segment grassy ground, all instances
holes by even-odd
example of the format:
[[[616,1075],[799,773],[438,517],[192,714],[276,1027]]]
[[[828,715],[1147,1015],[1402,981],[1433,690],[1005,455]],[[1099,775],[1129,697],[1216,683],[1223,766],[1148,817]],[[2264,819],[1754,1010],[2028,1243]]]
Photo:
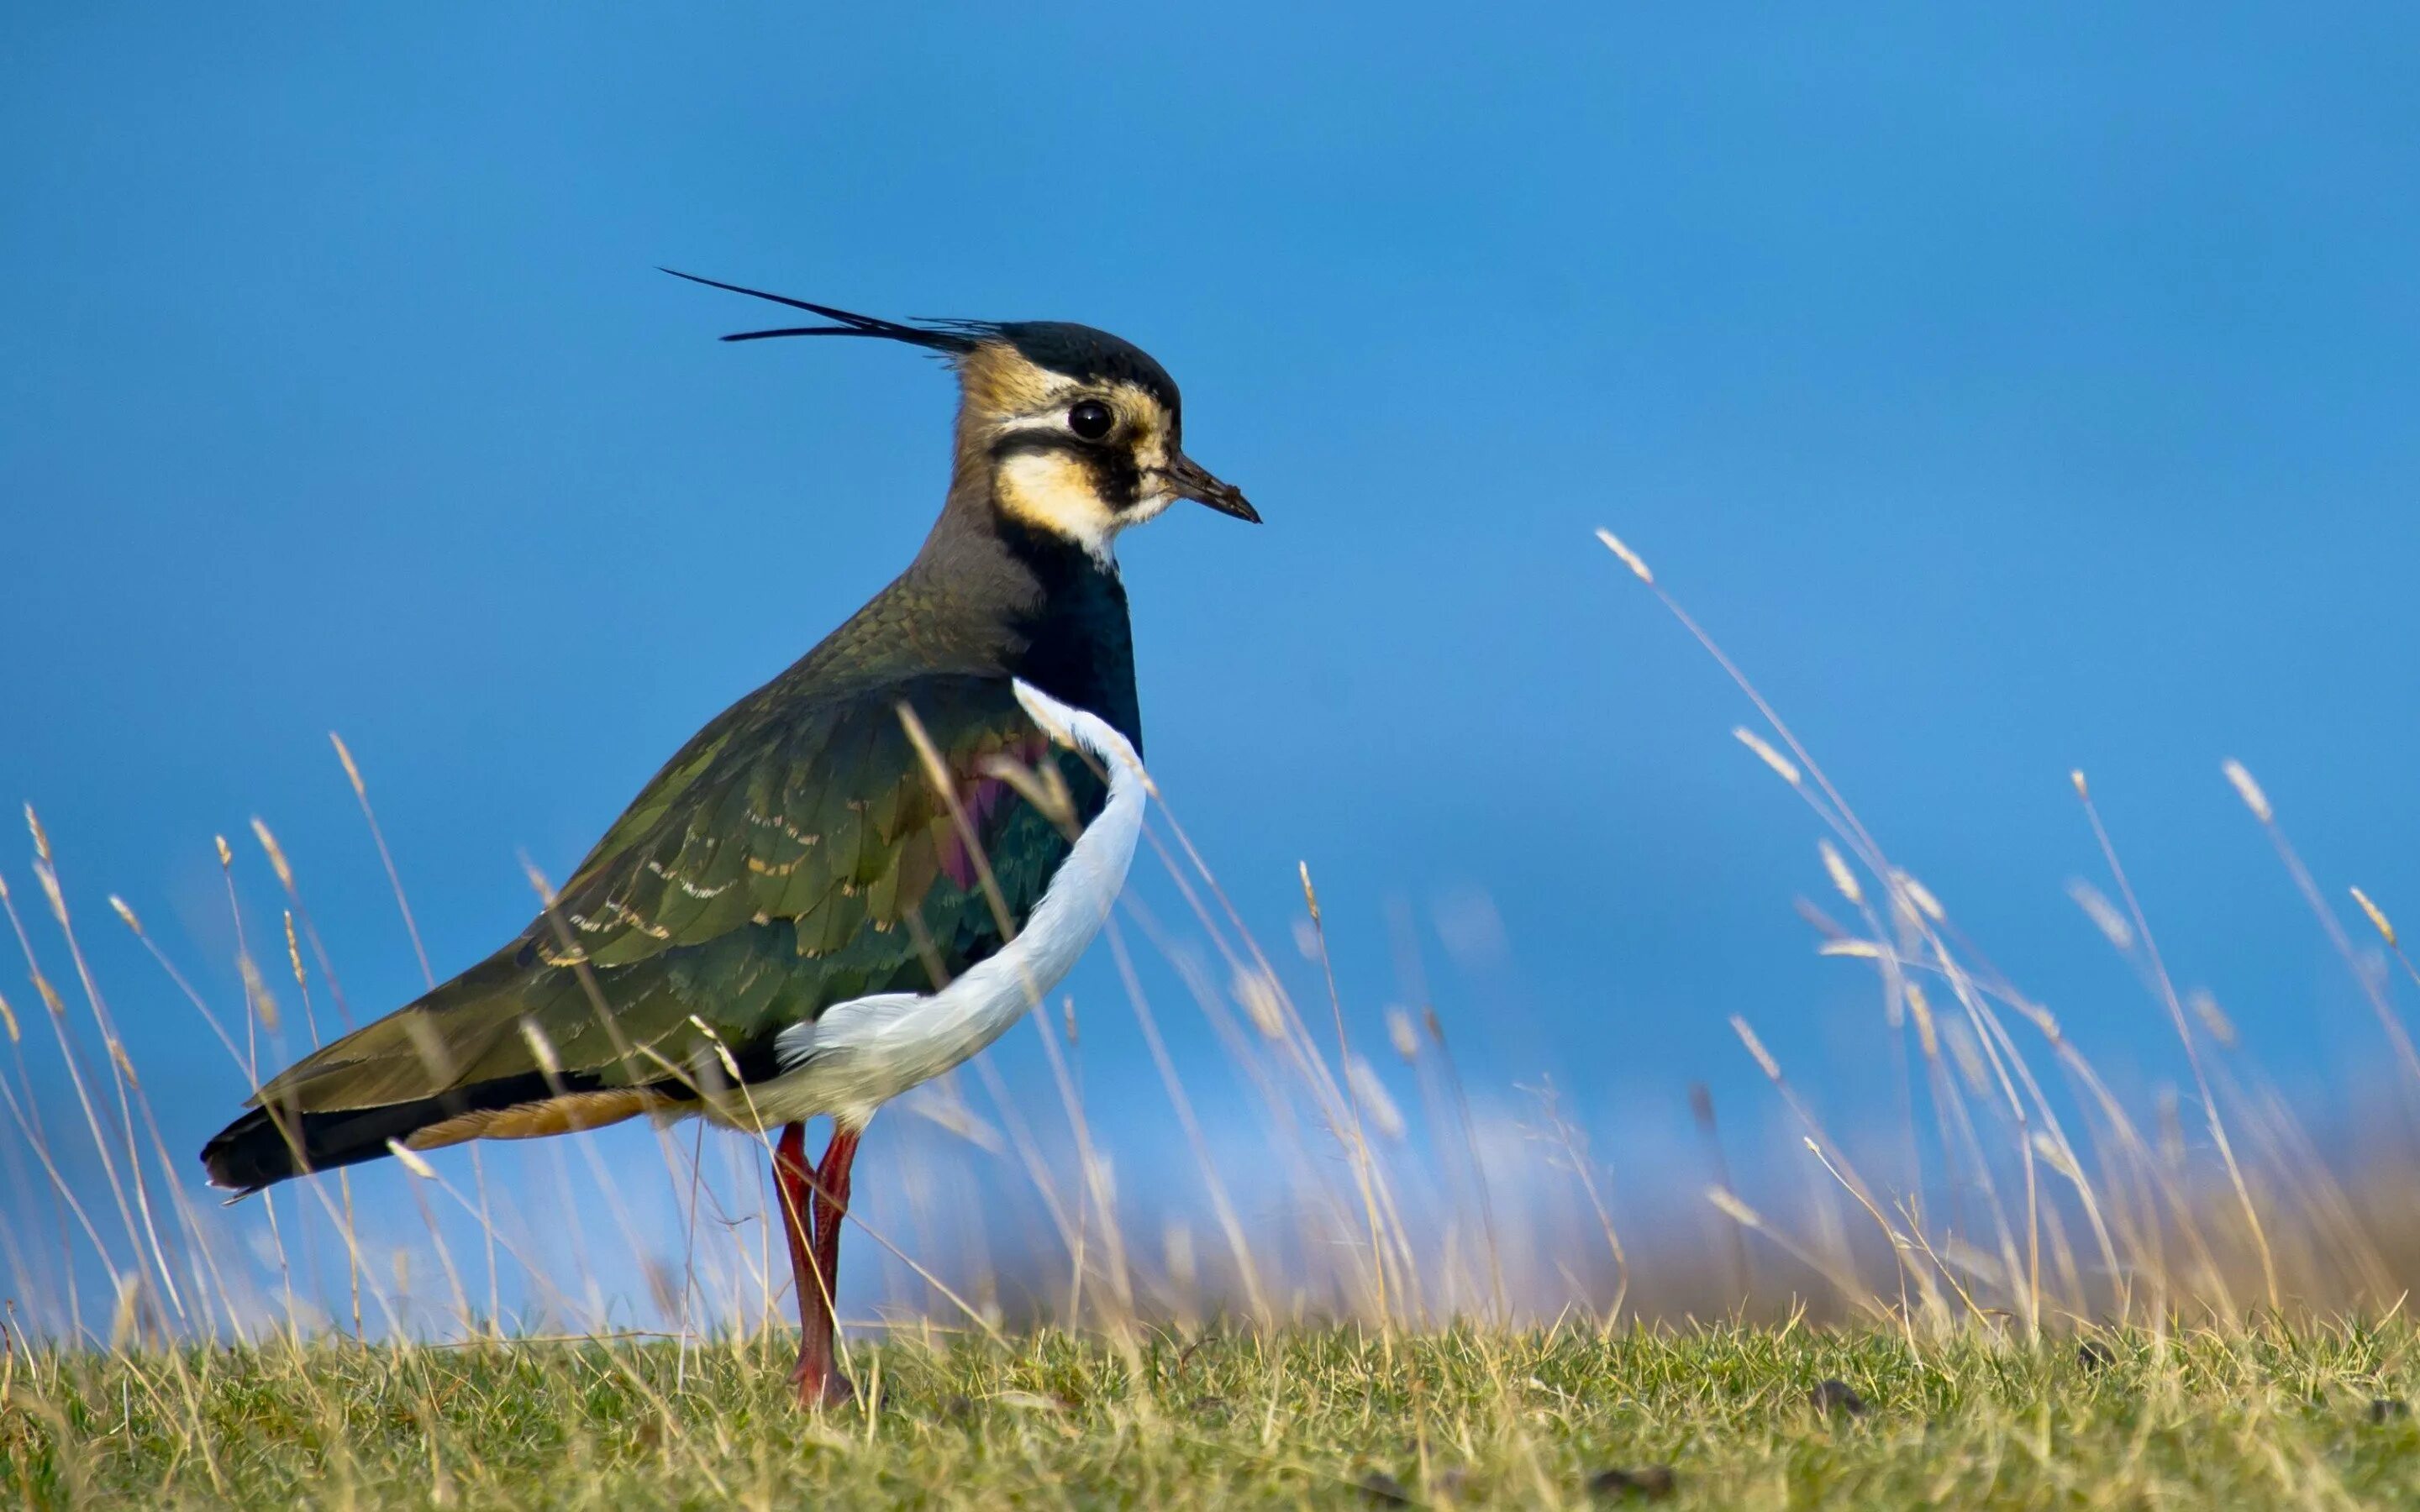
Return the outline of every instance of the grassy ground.
[[[2189,1335],[2164,1348],[2141,1335],[2026,1348],[1971,1339],[1912,1348],[1902,1335],[1748,1329],[1600,1336],[1591,1331],[1380,1338],[1356,1330],[1145,1340],[1129,1352],[1070,1335],[856,1350],[856,1373],[871,1407],[808,1419],[787,1404],[777,1347],[726,1346],[681,1358],[671,1344],[545,1344],[406,1350],[342,1345],[171,1355],[13,1355],[0,1421],[0,1498],[29,1506],[613,1507],[861,1505],[1439,1505],[1893,1506],[2405,1505],[2420,1500],[2420,1427],[2400,1404],[2416,1331],[2393,1325]]]

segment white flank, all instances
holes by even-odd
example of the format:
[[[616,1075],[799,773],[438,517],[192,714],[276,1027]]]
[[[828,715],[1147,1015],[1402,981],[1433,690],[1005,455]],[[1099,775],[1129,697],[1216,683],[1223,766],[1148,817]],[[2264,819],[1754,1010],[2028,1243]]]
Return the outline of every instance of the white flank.
[[[1063,979],[1096,936],[1125,880],[1140,834],[1146,799],[1146,780],[1139,756],[1124,736],[1099,717],[1059,702],[1020,680],[1014,688],[1024,709],[1055,742],[1094,755],[1107,770],[1109,790],[1103,810],[1084,829],[1019,933],[1004,949],[972,966],[938,994],[880,994],[834,1005],[814,1022],[784,1030],[776,1041],[780,1062],[792,1070],[715,1110],[724,1121],[767,1126],[827,1114],[851,1126],[863,1124],[880,1103],[965,1061],[992,1042]]]

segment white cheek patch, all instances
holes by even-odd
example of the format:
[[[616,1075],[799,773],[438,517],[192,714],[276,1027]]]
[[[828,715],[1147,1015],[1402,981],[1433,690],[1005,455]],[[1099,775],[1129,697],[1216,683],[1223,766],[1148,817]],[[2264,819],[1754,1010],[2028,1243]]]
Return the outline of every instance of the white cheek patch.
[[[1078,543],[1094,557],[1107,559],[1111,539],[1123,522],[1095,490],[1090,470],[1078,459],[1059,452],[1021,453],[1002,461],[995,475],[996,497],[1008,513],[1027,522]]]

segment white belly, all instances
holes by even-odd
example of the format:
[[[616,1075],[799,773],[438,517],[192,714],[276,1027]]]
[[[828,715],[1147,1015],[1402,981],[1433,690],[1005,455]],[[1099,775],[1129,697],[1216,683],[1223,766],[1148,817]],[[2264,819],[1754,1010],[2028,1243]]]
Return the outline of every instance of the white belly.
[[[1109,790],[1103,810],[1083,831],[1015,939],[935,994],[879,994],[833,1005],[814,1022],[784,1030],[776,1041],[779,1061],[791,1070],[707,1112],[719,1121],[770,1126],[827,1115],[851,1127],[864,1124],[877,1105],[966,1060],[992,1042],[1064,978],[1097,933],[1127,876],[1144,814],[1146,784],[1139,756],[1125,738],[1100,717],[1057,701],[1018,680],[1014,690],[1028,713],[1059,743],[1093,754],[1108,771]]]

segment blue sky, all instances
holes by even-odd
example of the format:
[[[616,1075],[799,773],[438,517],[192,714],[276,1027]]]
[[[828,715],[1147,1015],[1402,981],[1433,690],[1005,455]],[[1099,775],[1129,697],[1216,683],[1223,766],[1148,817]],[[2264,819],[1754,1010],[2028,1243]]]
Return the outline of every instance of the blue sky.
[[[520,851],[560,873],[687,733],[806,648],[905,563],[939,501],[951,395],[943,373],[900,349],[712,341],[763,312],[651,271],[661,263],[882,314],[1082,319],[1152,349],[1185,385],[1190,450],[1249,491],[1267,525],[1175,514],[1125,546],[1155,770],[1262,933],[1287,938],[1300,858],[1319,876],[1349,1003],[1366,1026],[1399,994],[1385,919],[1398,903],[1420,922],[1439,1000],[1493,1086],[1550,1070],[1612,1130],[1681,1126],[1689,1079],[1748,1110],[1760,1089],[1724,1019],[1745,1011],[1793,1066],[1852,1067],[1880,1041],[1863,979],[1811,956],[1790,898],[1822,888],[1809,819],[1726,733],[1748,711],[1590,534],[1619,529],[1792,717],[1901,862],[2121,1073],[2176,1075],[2163,1020],[2061,894],[2096,859],[2065,774],[2087,768],[2180,978],[2211,987],[2281,1080],[2317,1093],[2379,1059],[2367,1011],[2217,771],[2233,755],[2259,773],[2333,898],[2350,881],[2420,920],[2420,731],[2412,375],[2420,368],[2420,115],[2408,12],[2219,6],[1972,8],[1273,7],[1209,8],[352,8],[238,13],[106,6],[12,8],[0,34],[0,794],[40,808],[91,932],[120,891],[233,999],[211,837],[263,814],[287,841],[356,1004],[392,1005],[419,980],[325,733],[360,753],[441,973],[484,954],[527,917]],[[180,1003],[113,938],[95,949],[180,1147],[199,1142],[240,1090]],[[1435,923],[1467,946],[1491,905],[1504,944],[1452,965]],[[1114,978],[1092,962],[1075,990],[1113,1004]],[[1141,1063],[1129,1028],[1089,1053]]]

